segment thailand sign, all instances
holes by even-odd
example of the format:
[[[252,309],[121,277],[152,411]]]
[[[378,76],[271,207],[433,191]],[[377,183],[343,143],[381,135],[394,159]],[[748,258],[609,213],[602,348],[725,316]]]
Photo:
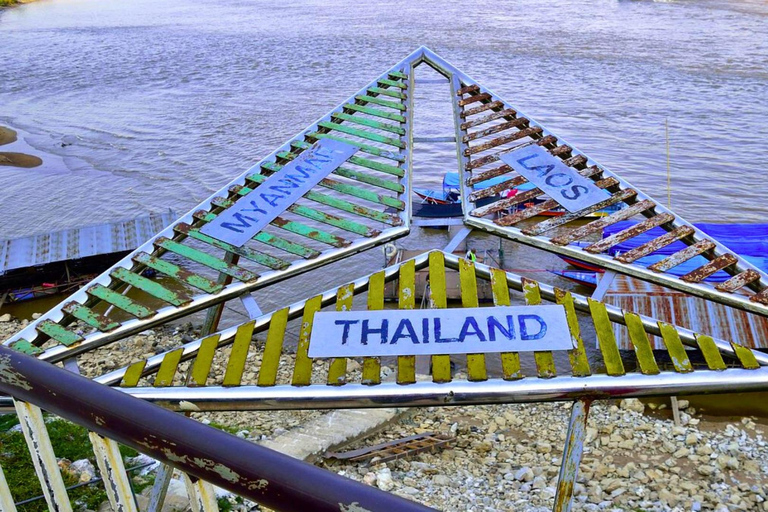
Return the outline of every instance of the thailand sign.
[[[574,348],[563,306],[558,305],[453,309],[438,309],[322,312],[315,313],[309,349],[309,357],[349,357],[372,356],[421,355],[569,350]]]
[[[574,213],[585,208],[592,206],[610,197],[608,192],[596,186],[593,181],[580,175],[575,169],[564,164],[562,160],[552,155],[543,147],[536,145],[532,145],[501,155],[500,159],[531,182],[570,212]]]
[[[359,149],[349,144],[329,139],[322,139],[291,161],[249,193],[241,198],[212,221],[201,228],[201,232],[212,237],[238,247],[243,245],[323,179],[336,169]]]

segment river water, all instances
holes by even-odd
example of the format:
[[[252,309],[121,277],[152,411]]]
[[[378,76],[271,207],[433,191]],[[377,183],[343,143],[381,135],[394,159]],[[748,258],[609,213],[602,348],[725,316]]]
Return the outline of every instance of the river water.
[[[597,160],[664,203],[667,195],[665,121],[669,124],[672,209],[689,221],[756,222],[767,220],[765,166],[768,148],[768,3],[758,0],[538,2],[533,0],[461,2],[392,0],[387,2],[223,0],[208,2],[185,0],[133,0],[125,3],[96,0],[46,0],[0,11],[0,123],[20,131],[21,141],[2,150],[26,150],[43,156],[46,164],[34,169],[0,168],[0,239],[131,217],[150,211],[187,211],[420,45],[427,46]],[[453,134],[447,86],[416,87],[416,136]],[[438,186],[445,171],[456,167],[453,146],[416,144],[414,160],[417,185]],[[342,267],[311,282],[314,288],[338,283],[349,273]],[[368,268],[381,265],[381,255],[363,257]]]

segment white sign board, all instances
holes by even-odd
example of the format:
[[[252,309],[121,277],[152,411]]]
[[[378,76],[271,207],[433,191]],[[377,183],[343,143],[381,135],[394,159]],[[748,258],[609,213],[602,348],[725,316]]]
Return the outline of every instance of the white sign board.
[[[372,356],[422,355],[570,350],[574,348],[563,306],[557,305],[539,306],[488,307],[484,308],[319,312],[315,314],[309,349],[309,357],[347,357]]]
[[[316,143],[263,182],[248,194],[238,199],[236,203],[224,211],[212,221],[201,228],[201,232],[212,237],[238,247],[242,246],[301,197],[353,155],[359,149],[349,144],[329,139],[322,139]]]
[[[543,147],[536,145],[531,145],[499,156],[501,160],[527,179],[567,210],[572,213],[594,205],[608,198],[610,194],[605,190],[598,188],[593,181],[580,175],[577,170],[564,164],[562,160],[552,155]]]

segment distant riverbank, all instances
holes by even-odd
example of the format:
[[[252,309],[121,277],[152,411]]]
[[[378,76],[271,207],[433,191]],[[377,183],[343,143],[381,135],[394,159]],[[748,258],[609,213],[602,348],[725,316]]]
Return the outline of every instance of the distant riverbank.
[[[36,1],[37,0],[0,0],[0,7],[5,7],[22,4],[29,3]]]
[[[42,159],[36,156],[15,152],[0,152],[0,166],[7,166],[28,168],[37,167],[43,163]],[[17,140],[17,133],[12,129],[0,126],[0,146],[13,143]],[[0,0],[1,2],[6,0]]]

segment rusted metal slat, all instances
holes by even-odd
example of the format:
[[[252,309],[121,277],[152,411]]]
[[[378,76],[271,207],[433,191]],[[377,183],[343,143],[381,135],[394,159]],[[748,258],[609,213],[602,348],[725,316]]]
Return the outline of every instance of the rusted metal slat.
[[[707,277],[715,273],[720,270],[724,269],[738,263],[738,258],[732,254],[727,253],[717,257],[713,260],[702,266],[682,276],[680,279],[687,282],[696,283],[703,281]]]
[[[501,123],[485,129],[469,133],[463,137],[463,142],[466,143],[483,137],[497,133],[510,129],[520,127],[528,124],[529,120],[525,118],[519,118],[505,123]]]
[[[465,98],[461,99],[457,102],[459,107],[463,107],[470,104],[491,99],[491,95],[487,93],[483,93],[475,95]]]
[[[466,118],[470,116],[490,110],[504,107],[503,102],[499,101],[494,101],[469,109],[465,110],[460,113],[460,118]]]
[[[490,170],[477,173],[467,179],[467,185],[474,185],[480,182],[488,180],[512,171],[513,169],[507,165],[504,164],[496,168]],[[558,138],[548,135],[538,139],[517,145],[509,151],[516,151],[522,148],[535,144],[545,147],[556,143]]]
[[[670,256],[648,267],[650,270],[658,272],[664,272],[689,260],[696,256],[702,254],[715,248],[717,244],[707,239],[701,240],[690,246],[673,254]]]
[[[464,94],[471,93],[479,92],[480,89],[478,85],[474,84],[470,84],[472,85],[468,85],[461,88],[456,92],[457,96],[463,96]]]
[[[525,130],[521,130],[512,134],[501,137],[464,149],[464,155],[469,156],[486,151],[505,144],[515,141],[528,135]],[[529,122],[526,118],[521,118],[515,122],[518,125],[523,125]]]
[[[579,240],[595,233],[602,231],[605,227],[630,218],[655,207],[655,203],[651,200],[645,199],[610,215],[591,222],[586,225],[563,234],[551,239],[551,242],[557,245],[566,245],[575,240]]]
[[[750,300],[754,302],[758,302],[759,303],[768,305],[768,288],[764,289],[758,293],[750,297]]]
[[[747,269],[724,282],[716,284],[715,287],[718,291],[727,292],[733,292],[740,289],[749,284],[760,279],[760,274],[752,269]]]
[[[631,263],[642,257],[646,256],[676,241],[694,234],[695,230],[691,226],[684,225],[676,228],[642,245],[615,257],[615,259],[624,263]]]
[[[501,155],[514,150],[515,148],[502,151],[468,162],[465,169],[470,170],[475,169],[490,163],[498,161]],[[513,135],[514,136],[507,137],[505,142],[509,142],[534,135],[539,134],[543,131],[541,127],[535,126],[521,130]],[[464,150],[466,155],[468,150]]]
[[[535,236],[560,226],[594,213],[602,209],[627,200],[637,195],[636,191],[632,189],[626,189],[613,194],[608,198],[593,205],[573,213],[569,212],[557,217],[552,218],[523,229],[522,232],[528,235]]]
[[[580,154],[564,160],[563,162],[565,165],[579,168],[581,166],[586,165],[588,160],[586,156]]]
[[[590,253],[598,253],[606,251],[615,245],[639,235],[651,229],[671,222],[675,219],[674,215],[665,212],[645,220],[631,227],[588,246],[584,250]]]
[[[500,193],[505,190],[517,187],[527,182],[527,179],[521,176],[516,176],[518,177],[511,178],[503,182],[496,185],[472,192],[469,196],[469,200],[473,202],[486,197],[491,197]]]
[[[460,126],[463,131],[467,130],[473,127],[479,126],[497,119],[504,118],[513,118],[517,115],[517,111],[513,109],[506,109],[501,111],[495,112],[487,116],[462,123]]]

